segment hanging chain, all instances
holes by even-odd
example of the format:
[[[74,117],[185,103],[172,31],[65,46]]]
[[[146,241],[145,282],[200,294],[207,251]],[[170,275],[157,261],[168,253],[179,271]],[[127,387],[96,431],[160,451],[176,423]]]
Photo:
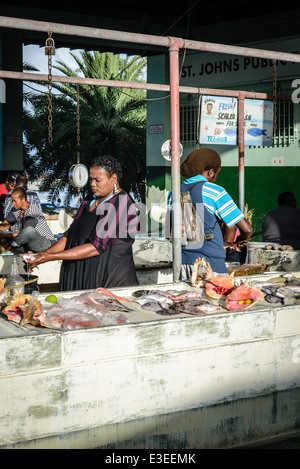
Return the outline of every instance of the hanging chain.
[[[275,59],[273,59],[273,136],[274,138],[277,134],[277,60]]]
[[[80,112],[79,93],[79,85],[77,82],[77,164],[81,163],[80,162]]]
[[[52,114],[52,53],[46,52],[48,56],[48,141],[50,145],[53,145],[52,124],[53,119]],[[53,39],[52,38],[52,32],[48,32],[48,41]]]
[[[79,90],[79,86],[78,82],[76,86],[77,94],[76,92],[77,100],[77,144],[77,164],[81,163],[80,162],[80,106],[79,99],[80,95]],[[81,190],[78,186],[77,191],[78,189],[78,204],[80,204],[81,200],[80,194]]]

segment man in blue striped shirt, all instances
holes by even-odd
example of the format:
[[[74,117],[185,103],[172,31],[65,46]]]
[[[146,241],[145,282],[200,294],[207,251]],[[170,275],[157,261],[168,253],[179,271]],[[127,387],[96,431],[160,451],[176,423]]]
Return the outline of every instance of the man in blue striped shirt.
[[[251,226],[225,189],[215,183],[217,177],[220,173],[221,169],[221,159],[218,153],[214,150],[207,148],[201,148],[194,151],[190,154],[181,166],[181,174],[188,179],[181,183],[181,191],[185,191],[189,190],[194,205],[199,213],[199,207],[201,207],[204,235],[210,235],[210,239],[204,239],[202,244],[194,246],[182,246],[182,274],[181,278],[186,281],[190,276],[195,262],[198,257],[203,257],[210,263],[211,267],[215,274],[224,274],[228,272],[225,263],[226,254],[225,249],[232,248],[237,226],[240,231],[240,235],[243,240],[247,240],[251,237],[252,230]],[[219,224],[216,221],[224,222],[225,226],[224,240]]]
[[[221,220],[229,227],[235,226],[238,222],[244,218],[244,216],[240,210],[236,205],[230,196],[224,188],[214,183],[210,183],[205,176],[200,175],[196,175],[196,176],[189,178],[183,182],[182,186],[182,190],[185,191],[185,185],[189,185],[199,181],[204,181],[202,192],[202,197],[204,205],[209,211],[217,216]]]

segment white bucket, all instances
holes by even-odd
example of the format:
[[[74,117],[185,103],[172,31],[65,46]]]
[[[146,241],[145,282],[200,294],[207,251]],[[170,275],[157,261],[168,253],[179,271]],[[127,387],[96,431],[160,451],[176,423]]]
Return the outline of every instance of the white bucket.
[[[248,246],[247,244],[248,250],[248,255],[247,262],[248,264],[253,262],[253,257],[255,248],[256,249],[262,249],[266,246],[273,243],[267,242],[248,242]]]

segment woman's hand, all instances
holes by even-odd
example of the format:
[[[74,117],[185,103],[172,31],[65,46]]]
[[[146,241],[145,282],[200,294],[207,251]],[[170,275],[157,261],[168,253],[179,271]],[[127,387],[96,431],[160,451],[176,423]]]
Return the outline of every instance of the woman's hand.
[[[64,261],[73,260],[71,261],[78,260],[87,259],[91,257],[97,256],[100,254],[95,247],[91,243],[87,243],[70,249],[57,252],[55,248],[58,245],[59,241],[47,250],[36,255],[32,260],[27,260],[31,268],[37,267],[37,265],[51,261],[61,260]]]
[[[31,268],[35,268],[36,267],[40,264],[47,262],[50,260],[51,254],[50,254],[45,251],[46,252],[42,252],[36,255],[31,259],[27,259],[29,260],[27,261]]]

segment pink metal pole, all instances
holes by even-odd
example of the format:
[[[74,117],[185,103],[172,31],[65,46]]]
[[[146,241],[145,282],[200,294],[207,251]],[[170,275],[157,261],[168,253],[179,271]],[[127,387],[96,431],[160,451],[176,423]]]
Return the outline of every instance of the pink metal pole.
[[[180,188],[180,124],[179,101],[179,50],[182,45],[182,41],[178,39],[170,38],[169,54],[170,84],[170,92],[171,134],[171,169],[172,191],[172,201],[173,215],[172,219],[173,245],[173,282],[177,282],[180,278],[181,260],[181,239],[182,235],[181,230]]]
[[[26,19],[0,16],[0,28],[4,27],[8,28],[32,31],[38,31],[47,33],[51,31],[56,34],[68,35],[78,37],[86,37],[99,39],[142,44],[165,47],[169,47],[169,38],[162,36],[157,36],[144,34],[132,33],[114,30],[102,29],[65,24],[45,22],[41,21]],[[173,38],[172,40],[178,40],[182,41],[181,48],[210,52],[220,53],[234,55],[239,55],[251,57],[257,57],[267,59],[273,59],[300,63],[300,55],[274,51],[265,50],[236,46],[190,40],[186,39]]]
[[[71,77],[60,75],[52,75],[52,82],[62,83],[81,84],[97,86],[102,86],[122,88],[137,89],[153,90],[165,92],[170,92],[170,85],[147,83],[140,83],[111,80],[98,79],[82,77]],[[203,88],[179,86],[179,93],[193,93],[197,95],[208,95],[232,97],[238,98],[241,92],[242,91],[230,90],[226,90]],[[19,79],[25,81],[31,81],[36,82],[41,81],[48,82],[49,78],[48,75],[28,72],[18,72],[14,71],[0,70],[0,78],[15,79]],[[249,92],[244,92],[245,98],[260,99],[267,99],[272,100],[273,96],[267,93]],[[278,95],[277,99],[291,100],[290,96],[284,96]]]
[[[227,45],[207,42],[203,42],[188,40],[184,40],[184,48],[189,49],[210,52],[226,54],[233,55],[238,55],[250,57],[255,57],[265,59],[274,59],[283,61],[300,62],[300,57],[298,54],[294,54],[269,50],[256,49],[252,48],[237,46]]]
[[[74,76],[70,77],[68,76],[52,75],[52,82],[62,83],[77,84],[99,86],[113,87],[122,88],[152,90],[162,91],[165,92],[169,92],[171,86],[167,85],[145,83],[138,83],[113,80],[96,79],[94,78],[78,77]],[[31,73],[0,70],[0,78],[17,79],[25,81],[32,81],[36,82],[40,81],[49,82],[49,77],[45,74]]]
[[[244,176],[245,171],[244,164],[244,102],[245,94],[241,91],[238,100],[238,141],[239,163],[239,207],[243,214],[244,212],[244,198],[245,200],[244,191],[245,187]]]
[[[84,37],[122,42],[144,44],[167,47],[169,46],[169,41],[168,37],[134,33],[115,30],[103,29],[74,25],[41,21],[35,20],[0,16],[0,27],[4,27],[23,30],[43,32],[47,33],[50,31],[55,35],[59,34],[69,36],[80,37]]]

